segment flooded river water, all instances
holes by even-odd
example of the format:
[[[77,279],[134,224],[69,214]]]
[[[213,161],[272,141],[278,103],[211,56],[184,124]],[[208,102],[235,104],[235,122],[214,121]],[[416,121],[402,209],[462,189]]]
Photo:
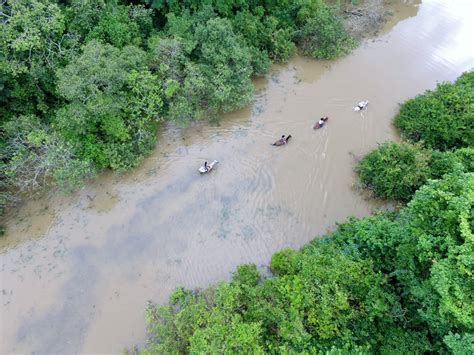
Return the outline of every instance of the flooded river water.
[[[357,181],[353,171],[356,160],[381,142],[397,138],[391,122],[400,102],[436,85],[436,81],[453,80],[462,72],[474,67],[473,28],[474,1],[406,1],[399,4],[389,26],[379,37],[365,41],[350,55],[336,61],[317,61],[296,57],[286,65],[274,67],[267,78],[256,80],[257,96],[252,106],[224,117],[218,126],[205,123],[194,124],[184,129],[171,126],[163,127],[158,138],[158,148],[139,168],[124,176],[104,174],[73,196],[50,195],[26,204],[7,223],[7,235],[0,240],[1,353],[116,353],[145,339],[143,312],[147,301],[165,302],[172,289],[178,286],[201,287],[228,277],[239,263],[267,264],[272,253],[284,247],[298,248],[316,236],[321,235],[349,216],[365,216],[378,206],[355,188]],[[217,167],[210,175],[200,176],[197,170],[204,160],[220,160]],[[310,126],[323,114],[331,117],[326,127],[315,132]],[[274,147],[269,144],[282,134],[294,136],[287,146]],[[370,100],[368,111],[353,112],[354,104],[364,99]]]

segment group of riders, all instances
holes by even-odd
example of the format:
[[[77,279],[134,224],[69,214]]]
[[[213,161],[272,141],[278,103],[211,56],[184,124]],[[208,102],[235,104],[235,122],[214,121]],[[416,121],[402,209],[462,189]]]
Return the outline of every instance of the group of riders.
[[[291,137],[291,135],[285,136],[287,135],[282,135],[280,139],[273,143],[272,145],[277,146],[283,145],[287,144],[289,140]],[[327,116],[325,117],[321,117],[313,126],[314,129],[318,129],[321,128],[325,125],[329,118]],[[213,167],[213,165],[218,162],[216,161],[209,165],[207,161],[205,161],[203,166],[199,169],[201,173],[206,173],[210,171]],[[369,102],[370,101],[366,100],[360,102],[355,106],[354,111],[360,111],[366,109]]]

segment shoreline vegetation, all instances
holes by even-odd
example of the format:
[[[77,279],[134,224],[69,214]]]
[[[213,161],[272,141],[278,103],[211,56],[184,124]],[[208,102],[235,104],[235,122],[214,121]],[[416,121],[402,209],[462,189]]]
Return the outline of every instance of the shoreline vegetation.
[[[380,12],[366,10],[368,21],[356,23],[364,12],[349,10],[352,1],[337,1],[333,7],[320,0],[243,1],[239,0],[180,1],[146,0],[0,0],[0,121],[1,125],[0,148],[0,213],[24,196],[54,185],[66,191],[78,189],[85,180],[108,168],[120,172],[137,166],[156,144],[156,126],[165,120],[184,125],[194,119],[216,120],[218,116],[249,104],[253,96],[252,76],[266,75],[272,63],[286,62],[297,50],[314,58],[335,58],[351,52],[366,27],[374,27],[384,20]],[[362,184],[376,196],[405,203],[399,211],[378,213],[362,219],[352,218],[338,226],[334,232],[312,241],[299,250],[285,249],[273,254],[266,277],[253,264],[238,267],[230,282],[223,282],[200,290],[176,289],[167,305],[147,305],[148,345],[130,351],[143,354],[230,353],[437,353],[474,354],[474,72],[467,72],[454,83],[444,83],[404,103],[394,121],[405,141],[384,143],[361,160],[357,168]]]
[[[305,245],[299,250],[283,249],[272,256],[268,272],[262,273],[252,264],[239,266],[229,281],[198,290],[179,288],[172,293],[169,305],[148,304],[146,312],[148,340],[143,350],[136,348],[127,352],[145,354],[230,353],[319,353],[323,354],[408,353],[437,353],[472,354],[474,350],[474,142],[474,72],[466,72],[454,83],[440,83],[435,90],[430,90],[404,103],[394,121],[406,141],[384,143],[363,158],[357,168],[362,183],[378,197],[394,199],[405,203],[399,211],[378,213],[362,219],[352,218],[337,226],[336,230]]]
[[[2,158],[0,164],[0,217],[6,208],[47,187],[57,187],[65,191],[72,191],[82,186],[85,180],[108,168],[120,172],[137,166],[156,145],[156,126],[163,121],[171,121],[184,125],[191,120],[200,119],[216,120],[219,114],[232,111],[249,104],[253,96],[252,76],[266,75],[272,63],[286,62],[297,50],[314,58],[333,58],[346,54],[356,47],[357,42],[345,29],[343,16],[351,7],[351,1],[339,1],[330,6],[321,0],[294,1],[191,1],[71,0],[1,0],[0,65],[0,119],[1,127],[0,148]]]

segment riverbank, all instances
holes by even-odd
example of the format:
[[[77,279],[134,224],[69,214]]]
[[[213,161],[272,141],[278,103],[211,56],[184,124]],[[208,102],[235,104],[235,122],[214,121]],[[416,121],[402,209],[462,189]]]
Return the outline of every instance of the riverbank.
[[[14,146],[23,144],[25,149],[15,158],[16,163],[11,165],[5,164],[5,178],[3,182],[3,190],[0,196],[0,236],[4,234],[3,222],[15,218],[17,211],[31,199],[41,200],[45,196],[65,193],[64,188],[74,190],[82,186],[87,177],[95,174],[96,168],[90,165],[79,167],[74,163],[80,163],[80,159],[76,161],[77,156],[70,162],[62,161],[63,157],[48,157],[49,154],[61,145],[59,141],[54,144],[60,144],[55,148],[50,147],[50,138],[46,139],[42,136],[52,134],[47,127],[37,127],[27,121],[33,118],[25,115],[20,118],[17,123],[7,125],[9,134],[18,135],[14,144],[6,144],[8,154],[16,155]],[[338,15],[343,15],[346,29],[356,38],[361,41],[363,37],[375,36],[385,22],[385,29],[391,28],[399,19],[407,16],[406,9],[410,8],[416,12],[416,3],[406,6],[390,2],[383,2],[379,0],[370,0],[358,5],[348,4],[339,4],[335,8]],[[28,141],[39,135],[36,139],[43,140],[45,155],[39,152],[35,152],[35,145]],[[137,164],[141,159],[141,154],[136,157],[125,164]],[[32,137],[23,137],[22,126],[31,127],[25,131]],[[75,155],[66,149],[63,155]],[[301,45],[300,51],[305,52],[305,46]],[[33,177],[29,176],[32,171],[36,171]],[[64,168],[63,172],[56,176],[59,171]],[[16,133],[14,128],[16,124],[18,125]],[[82,146],[84,142],[75,142]],[[150,134],[142,132],[146,137]],[[122,170],[118,166],[113,169]],[[58,188],[58,182],[63,188]],[[66,164],[62,168],[61,164]]]
[[[406,12],[418,11],[418,15],[401,22],[385,35],[365,42],[351,56],[335,61],[314,61],[296,56],[288,65],[276,66],[269,76],[256,82],[259,91],[252,106],[223,118],[219,126],[197,123],[183,129],[167,124],[159,134],[160,147],[136,170],[119,177],[105,174],[72,197],[51,196],[51,200],[31,201],[30,212],[34,216],[47,205],[49,218],[38,217],[43,227],[25,218],[21,221],[23,211],[18,212],[18,219],[9,224],[6,237],[2,239],[2,318],[9,321],[0,345],[3,352],[119,352],[124,348],[144,341],[143,310],[148,299],[163,304],[173,289],[181,284],[190,288],[201,287],[228,278],[237,265],[250,262],[265,266],[274,252],[285,247],[298,248],[351,215],[362,217],[371,213],[375,206],[351,187],[357,180],[353,174],[354,156],[361,157],[380,142],[398,137],[390,124],[400,102],[435,86],[437,80],[453,80],[463,71],[474,65],[474,58],[465,44],[472,33],[467,16],[472,10],[468,1],[461,7],[441,2],[427,2]],[[203,161],[215,157],[223,163],[213,173],[203,179],[194,172]],[[284,132],[296,138],[287,146],[277,151],[268,144]],[[326,130],[312,131],[312,123],[323,113],[332,116]],[[353,104],[366,98],[372,102],[362,117],[352,111]]]

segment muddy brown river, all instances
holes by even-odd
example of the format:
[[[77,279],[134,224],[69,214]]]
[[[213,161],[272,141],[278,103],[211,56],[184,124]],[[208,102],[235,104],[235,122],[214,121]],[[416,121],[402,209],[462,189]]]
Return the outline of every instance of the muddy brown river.
[[[146,301],[164,302],[176,286],[202,287],[227,278],[239,263],[254,263],[263,267],[274,252],[284,247],[298,247],[334,228],[336,222],[351,216],[365,216],[383,205],[370,200],[356,188],[357,180],[353,170],[356,160],[381,142],[398,137],[390,122],[402,101],[436,85],[436,81],[453,80],[462,72],[474,67],[474,1],[434,1],[404,1],[394,6],[394,15],[378,37],[367,40],[349,56],[335,61],[316,61],[295,56],[287,65],[275,66],[266,78],[256,80],[256,98],[250,107],[224,117],[218,126],[203,122],[184,128],[167,125],[159,132],[157,150],[137,169],[126,175],[103,174],[75,195],[67,196],[52,192],[21,207],[7,222],[7,235],[0,240],[1,353],[118,353],[124,348],[145,342],[144,312]],[[205,161],[220,160],[212,174],[200,176],[196,169]],[[287,146],[274,147],[269,144],[282,134],[294,136]],[[323,114],[331,117],[325,128],[314,131],[311,125]],[[353,106],[363,98],[371,101],[367,111],[353,113]]]

